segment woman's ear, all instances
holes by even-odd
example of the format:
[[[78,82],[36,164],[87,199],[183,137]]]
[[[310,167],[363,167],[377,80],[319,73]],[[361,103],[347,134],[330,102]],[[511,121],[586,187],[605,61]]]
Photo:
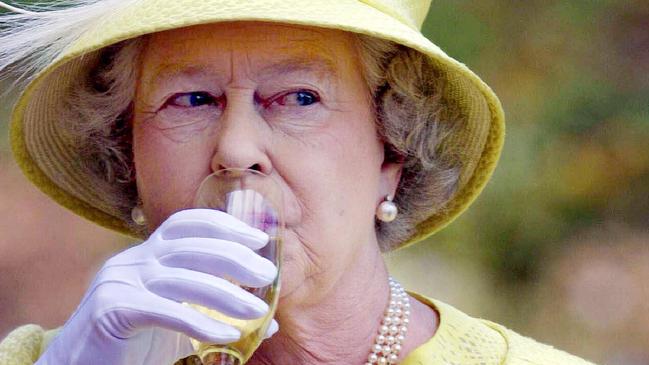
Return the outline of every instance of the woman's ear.
[[[381,194],[380,201],[383,201],[388,195],[394,197],[400,180],[403,167],[403,162],[396,162],[384,161],[381,167],[381,180],[379,190]]]

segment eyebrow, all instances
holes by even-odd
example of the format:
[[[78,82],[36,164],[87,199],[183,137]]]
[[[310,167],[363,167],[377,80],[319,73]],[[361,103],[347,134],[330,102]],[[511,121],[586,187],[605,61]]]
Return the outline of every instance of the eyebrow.
[[[336,64],[332,58],[320,56],[316,57],[308,57],[298,56],[283,59],[265,66],[256,74],[260,79],[265,80],[278,76],[284,76],[294,74],[302,74],[315,73],[320,79],[330,75],[335,78],[338,74]],[[164,84],[180,77],[188,77],[203,81],[211,79],[215,80],[219,79],[217,75],[209,71],[209,66],[201,65],[182,66],[182,65],[163,64],[158,66],[152,81],[157,84]]]
[[[211,80],[216,80],[215,74],[210,72],[201,66],[183,66],[168,64],[164,64],[157,67],[150,80],[155,84],[164,84],[178,78],[186,77],[197,80],[203,81],[213,79]]]
[[[313,72],[321,76],[328,75],[337,76],[337,70],[335,62],[330,57],[319,57],[315,58],[311,57],[293,57],[291,58],[283,59],[262,68],[259,75],[263,78],[278,75],[285,75],[295,73],[308,73]]]

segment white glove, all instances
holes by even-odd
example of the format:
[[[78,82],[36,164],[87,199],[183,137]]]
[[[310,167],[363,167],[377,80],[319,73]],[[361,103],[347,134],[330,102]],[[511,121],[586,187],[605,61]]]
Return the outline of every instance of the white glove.
[[[253,252],[268,243],[268,236],[225,213],[206,209],[193,209],[179,212],[168,218],[144,243],[128,249],[109,259],[96,276],[77,309],[36,364],[47,365],[127,364],[132,365],[154,364],[169,365],[194,353],[188,337],[204,342],[223,344],[238,340],[240,333],[235,328],[214,320],[183,304],[185,302],[199,304],[219,311],[230,316],[245,319],[259,318],[267,313],[269,307],[262,300],[224,278],[230,278],[247,287],[262,287],[270,284],[278,274],[276,268],[270,261]],[[273,321],[267,337],[277,331],[277,323]]]

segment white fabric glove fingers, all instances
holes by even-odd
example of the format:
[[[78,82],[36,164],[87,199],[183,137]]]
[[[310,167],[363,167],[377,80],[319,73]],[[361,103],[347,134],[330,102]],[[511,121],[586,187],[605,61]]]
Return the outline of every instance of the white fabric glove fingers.
[[[209,209],[191,209],[177,212],[168,218],[161,226],[158,231],[162,239],[168,240],[193,237],[216,238],[238,242],[254,250],[258,250],[266,245],[269,239],[268,235],[262,231],[252,227],[231,215],[217,210]]]
[[[247,247],[233,242],[208,238],[182,238],[176,240],[166,241],[169,245],[165,248],[165,252],[161,252],[158,257],[159,262],[166,266],[184,268],[234,280],[241,285],[257,288],[269,285],[275,278],[277,274],[277,269],[274,264],[267,259],[260,256]]]
[[[231,283],[227,280],[199,272],[176,268],[164,268],[160,273],[144,282],[145,287],[159,296],[179,302],[186,302],[201,305],[218,311],[229,316],[242,319],[253,319],[261,317],[268,312],[268,306],[264,301],[240,287]]]
[[[137,334],[139,329],[157,327],[181,333],[201,341],[223,344],[234,342],[240,338],[240,333],[236,328],[213,319],[188,306],[148,293],[149,294],[134,295],[131,301],[127,303],[116,303],[107,308],[101,315],[100,321],[108,335],[118,339],[127,339]]]
[[[107,365],[123,364],[136,365],[159,364],[174,364],[178,361],[196,353],[189,337],[183,333],[160,328],[153,328],[141,332],[132,338],[133,341],[130,347],[134,350],[120,362],[116,361],[107,362]],[[98,365],[98,362],[91,362],[92,365]],[[142,351],[145,347],[148,351]]]
[[[264,340],[269,338],[273,336],[279,330],[279,326],[278,322],[274,319],[273,318],[264,336]]]

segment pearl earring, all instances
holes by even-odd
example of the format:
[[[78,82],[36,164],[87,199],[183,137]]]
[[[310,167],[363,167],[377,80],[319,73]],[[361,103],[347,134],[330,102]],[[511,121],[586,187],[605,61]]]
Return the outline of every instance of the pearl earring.
[[[381,202],[377,208],[376,213],[376,217],[381,221],[385,222],[389,222],[393,221],[396,217],[398,212],[398,208],[394,202],[392,202],[393,198],[392,196],[388,195],[383,202]]]
[[[146,218],[142,209],[138,204],[137,206],[136,206],[132,209],[131,213],[131,217],[134,223],[141,226],[146,224]]]

